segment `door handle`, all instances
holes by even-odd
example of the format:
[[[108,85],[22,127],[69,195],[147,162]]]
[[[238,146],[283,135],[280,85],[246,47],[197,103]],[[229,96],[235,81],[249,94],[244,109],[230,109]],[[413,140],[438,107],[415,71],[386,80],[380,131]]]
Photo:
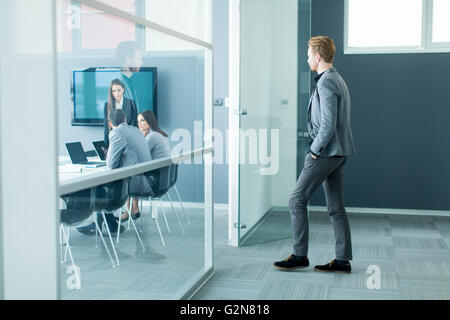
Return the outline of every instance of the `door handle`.
[[[238,109],[240,110],[236,110],[236,114],[240,116],[246,115],[248,114],[247,109]]]
[[[309,132],[307,131],[298,131],[297,134],[297,138],[309,138]]]

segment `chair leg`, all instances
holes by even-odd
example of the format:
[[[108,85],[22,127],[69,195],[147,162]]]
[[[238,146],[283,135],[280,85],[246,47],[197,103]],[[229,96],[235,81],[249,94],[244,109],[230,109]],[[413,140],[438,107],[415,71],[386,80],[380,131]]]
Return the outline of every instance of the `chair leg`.
[[[64,225],[60,224],[59,233],[60,252],[60,263],[63,264],[66,262],[66,255],[65,257],[64,254],[65,249],[64,251],[63,245],[65,248],[66,244],[63,240],[63,226]],[[63,255],[64,256],[64,260],[63,257]]]
[[[185,209],[183,205],[182,201],[177,189],[176,185],[173,186],[173,187],[176,193],[178,198],[183,211],[185,217],[188,223],[189,225],[190,223],[190,221],[185,211]]]
[[[98,248],[98,231],[96,227],[95,232],[96,232],[95,237],[95,248]]]
[[[133,198],[131,196],[129,202],[130,200],[130,202],[128,210],[128,230],[130,230],[130,223],[132,212],[132,202]]]
[[[140,242],[143,249],[143,252],[147,251],[146,250],[138,231],[135,223],[133,219],[130,218],[131,222],[131,223],[133,226],[135,230],[137,238],[139,239],[139,243]],[[131,218],[131,215],[130,216]]]
[[[64,242],[66,243],[66,247],[71,261],[72,266],[74,270],[75,276],[77,283],[76,288],[80,289],[81,287],[81,281],[77,266],[75,264],[73,257],[68,240],[68,237],[65,232],[63,226],[62,230]]]
[[[145,214],[141,214],[140,225],[140,232],[143,233],[143,221],[144,215]],[[142,213],[143,213],[142,206],[142,197],[139,201],[139,211]]]
[[[176,212],[169,194],[167,192],[166,194],[168,198],[173,211],[177,219],[179,225],[181,229],[183,236],[185,235],[185,232],[183,227],[180,222],[178,215]]]
[[[155,220],[160,237],[162,242],[163,246],[165,246],[165,242],[162,234],[158,220],[158,215],[153,215],[153,210],[157,211],[157,207],[153,207],[151,198],[149,198],[150,204],[150,212],[151,218],[153,218]]]
[[[94,221],[96,228],[97,231],[100,236],[101,239],[106,250],[112,264],[113,268],[117,267],[116,266],[105,241],[102,233],[100,229],[97,221],[96,212],[93,212],[92,214],[94,218]]]
[[[129,218],[131,217],[131,207],[132,199],[130,199],[130,207],[126,207],[128,212]],[[121,220],[121,212],[119,215],[118,223],[118,227],[120,230]],[[116,238],[116,243],[119,244],[120,232],[118,232]],[[130,229],[129,222],[128,220],[128,229]]]
[[[107,230],[108,236],[110,240],[111,245],[113,250],[113,252],[115,256],[117,264],[117,266],[120,266],[120,263],[118,257],[110,231],[108,223],[107,223],[104,211],[102,211],[102,215],[105,226]],[[118,226],[118,228],[117,232],[120,233],[120,226]]]
[[[64,261],[67,261],[68,248],[68,244],[70,240],[70,229],[68,226],[67,231],[67,243],[65,248]],[[64,230],[64,227],[63,228]]]
[[[167,229],[170,234],[171,232],[171,230],[170,230],[166,215],[164,208],[162,204],[162,202],[160,198],[159,200],[159,204],[161,207],[163,214]]]

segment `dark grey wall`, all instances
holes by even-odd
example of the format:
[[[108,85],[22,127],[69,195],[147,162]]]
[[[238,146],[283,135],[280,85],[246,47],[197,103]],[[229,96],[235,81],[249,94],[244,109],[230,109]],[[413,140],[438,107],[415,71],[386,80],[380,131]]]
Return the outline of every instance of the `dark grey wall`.
[[[450,176],[450,53],[388,54],[343,55],[344,0],[313,0],[312,5],[312,35],[327,35],[335,40],[337,51],[334,65],[347,82],[352,100],[352,126],[357,152],[346,165],[345,174],[345,198],[347,206],[358,207],[426,209],[433,210],[449,210]],[[323,190],[318,190],[311,201],[312,205],[325,205]]]

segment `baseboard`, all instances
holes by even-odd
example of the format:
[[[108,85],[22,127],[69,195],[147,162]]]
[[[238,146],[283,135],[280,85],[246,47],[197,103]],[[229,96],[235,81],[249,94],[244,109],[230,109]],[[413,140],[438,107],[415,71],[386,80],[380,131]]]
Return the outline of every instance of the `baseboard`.
[[[184,208],[197,209],[204,209],[204,206],[205,207],[203,202],[183,202],[183,204]],[[214,205],[214,210],[228,210],[228,204],[216,203]],[[172,203],[175,208],[181,208],[181,205],[179,201],[174,201],[176,200],[172,199]],[[164,207],[170,207],[171,205],[169,201],[163,201],[161,202],[163,206]],[[141,204],[145,207],[149,207],[149,202],[144,200]]]
[[[346,207],[346,211],[349,213],[372,214],[402,215],[430,216],[441,216],[450,217],[450,211],[440,210],[428,210],[406,209],[380,208],[351,207]],[[313,211],[323,212],[327,212],[327,208],[324,206],[308,206],[308,210]],[[273,211],[289,212],[288,207],[273,207]]]

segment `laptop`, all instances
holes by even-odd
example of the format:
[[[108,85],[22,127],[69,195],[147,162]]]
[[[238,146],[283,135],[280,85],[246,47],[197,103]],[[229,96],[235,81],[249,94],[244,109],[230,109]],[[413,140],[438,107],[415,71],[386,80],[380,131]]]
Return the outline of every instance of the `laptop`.
[[[106,150],[106,143],[102,140],[100,141],[93,141],[92,143],[99,158],[103,161],[107,160],[106,159],[106,154],[105,156],[104,150]]]
[[[81,142],[74,142],[72,143],[66,143],[66,148],[69,154],[72,164],[87,165],[97,167],[105,166],[106,162],[105,161],[97,162],[88,161],[83,148],[81,144]]]

